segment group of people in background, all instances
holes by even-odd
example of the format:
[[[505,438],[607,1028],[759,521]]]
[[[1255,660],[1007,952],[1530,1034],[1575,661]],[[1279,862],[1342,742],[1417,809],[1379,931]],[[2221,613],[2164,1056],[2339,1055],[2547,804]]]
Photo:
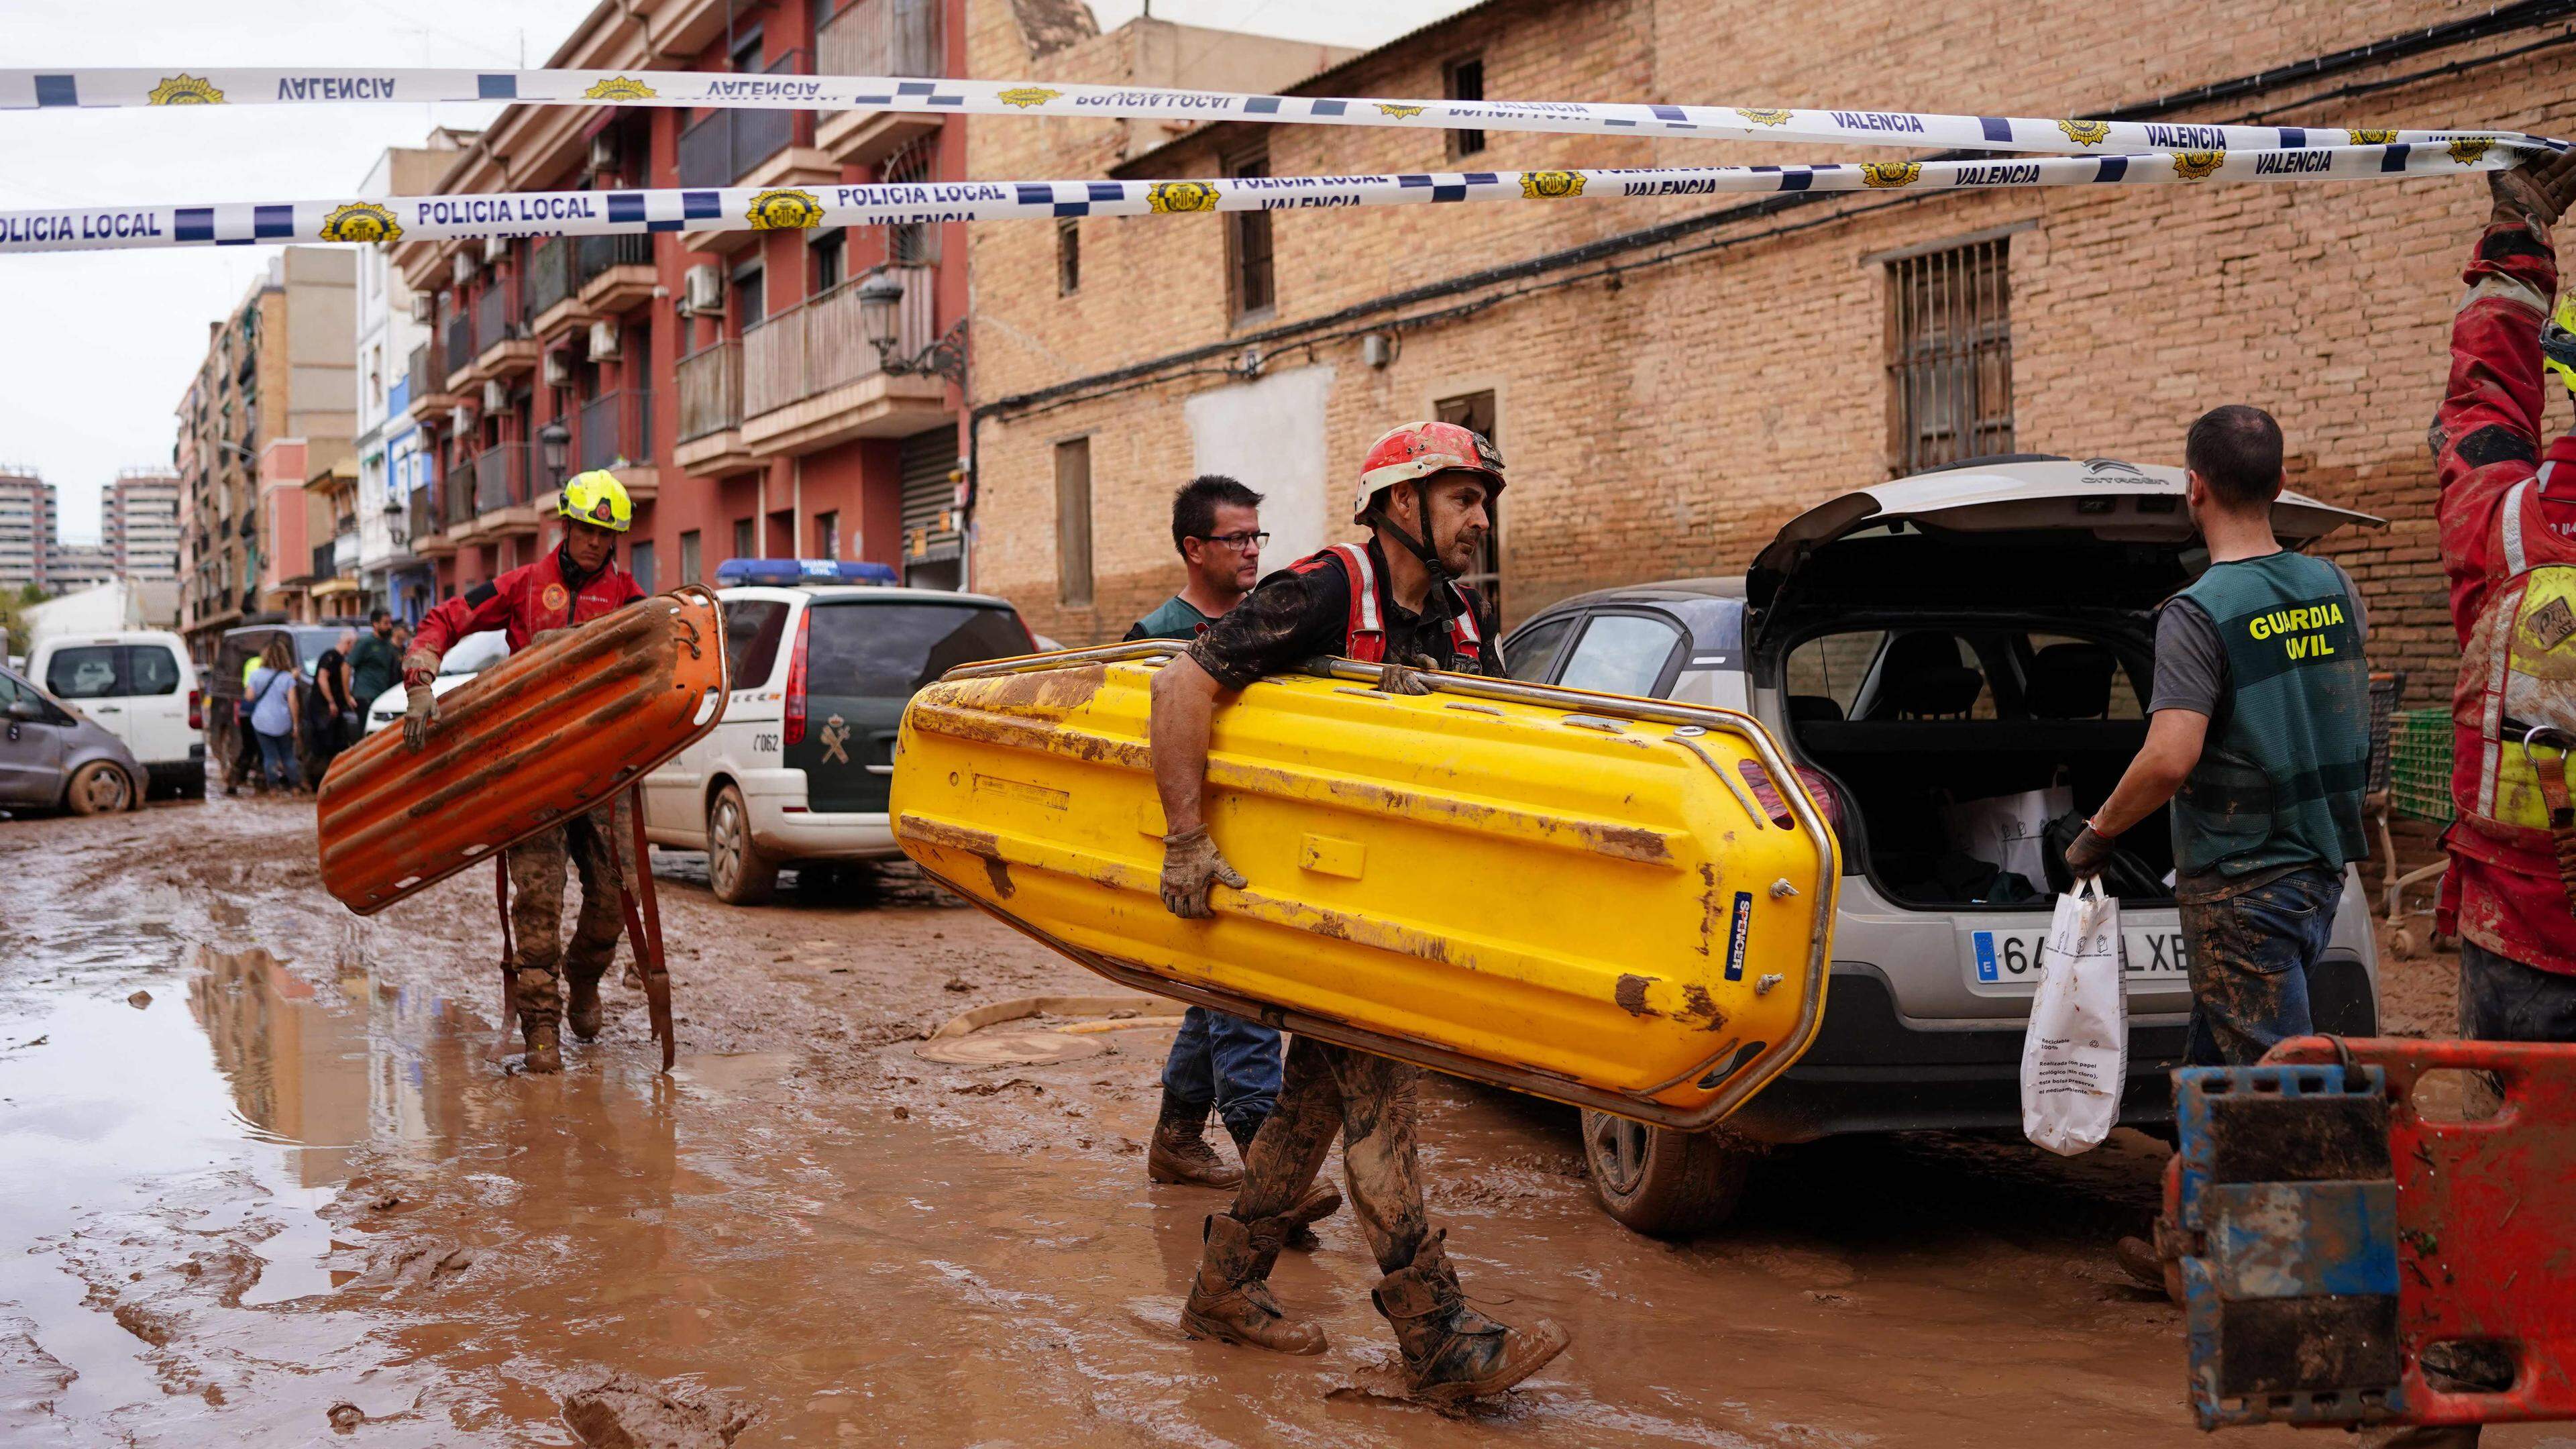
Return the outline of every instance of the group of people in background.
[[[243,748],[226,793],[235,793],[244,776],[250,776],[260,788],[299,792],[316,787],[333,760],[363,737],[366,706],[399,681],[401,656],[410,632],[384,609],[373,610],[366,633],[348,629],[306,669],[299,670],[291,640],[283,632],[245,666],[242,696],[236,708]],[[307,779],[306,761],[312,761],[311,779]]]

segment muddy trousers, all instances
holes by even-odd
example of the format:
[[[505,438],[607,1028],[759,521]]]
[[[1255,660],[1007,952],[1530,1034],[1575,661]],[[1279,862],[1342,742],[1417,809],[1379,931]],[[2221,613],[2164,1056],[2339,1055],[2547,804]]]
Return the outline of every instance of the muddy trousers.
[[[511,887],[512,961],[517,1010],[525,1026],[559,1023],[564,1000],[559,978],[567,973],[575,983],[596,984],[613,960],[622,929],[621,884],[635,865],[626,796],[622,793],[611,802],[509,848],[506,865]],[[567,857],[580,878],[581,904],[568,948],[561,944],[561,917],[565,890]]]
[[[1428,1237],[1415,1140],[1421,1067],[1298,1035],[1288,1049],[1276,1108],[1263,1123],[1244,1158],[1245,1176],[1229,1216],[1248,1223],[1282,1215],[1301,1199],[1320,1170],[1337,1127],[1342,1132],[1349,1197],[1357,1220],[1383,1272],[1392,1274],[1409,1266]]]
[[[2318,866],[2296,869],[2269,882],[2214,901],[2182,903],[2179,911],[2193,1001],[2185,1058],[2193,1066],[2254,1064],[2278,1042],[2313,1032],[2308,975],[2329,942],[2343,886],[2340,873]]]

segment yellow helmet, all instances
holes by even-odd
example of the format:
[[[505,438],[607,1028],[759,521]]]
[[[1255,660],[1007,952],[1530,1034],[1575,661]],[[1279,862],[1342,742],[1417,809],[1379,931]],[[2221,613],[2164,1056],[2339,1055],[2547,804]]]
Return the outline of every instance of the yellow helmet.
[[[557,512],[562,517],[620,533],[630,530],[633,516],[632,503],[624,487],[609,471],[603,469],[583,472],[568,482],[559,493]]]

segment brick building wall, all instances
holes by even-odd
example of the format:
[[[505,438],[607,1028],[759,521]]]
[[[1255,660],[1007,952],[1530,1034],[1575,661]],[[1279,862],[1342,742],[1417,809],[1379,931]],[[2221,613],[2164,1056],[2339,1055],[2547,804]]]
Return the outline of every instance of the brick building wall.
[[[2454,656],[2442,603],[2424,431],[2439,393],[2456,278],[2487,202],[2479,181],[2428,179],[2390,183],[2079,189],[1827,200],[1329,326],[1309,323],[1399,292],[1734,207],[1751,198],[1578,201],[1273,214],[1277,304],[1264,316],[1230,316],[1223,217],[1081,220],[1079,290],[1059,296],[1056,224],[1030,220],[973,227],[978,587],[1012,597],[1038,629],[1068,644],[1110,638],[1179,583],[1166,531],[1168,492],[1214,455],[1273,493],[1267,521],[1319,519],[1323,537],[1281,539],[1272,556],[1345,536],[1350,473],[1371,437],[1447,398],[1490,389],[1513,482],[1504,507],[1502,583],[1511,619],[1583,588],[1740,569],[1785,519],[1823,499],[1891,476],[1890,254],[1997,236],[2008,256],[2014,448],[2177,464],[2188,421],[2218,402],[2255,402],[2283,421],[2294,487],[2391,520],[2333,545],[2370,597],[2375,665],[2409,669],[2414,701],[2438,694]],[[1985,114],[2090,115],[2459,18],[2457,7],[2426,2],[2065,11],[1992,3],[1926,8],[1876,0],[1803,7],[1495,0],[1309,80],[1304,94],[1440,96],[1449,62],[1480,57],[1487,96],[1819,106],[1854,103]],[[1125,122],[993,121],[971,128],[970,175],[999,178],[1214,175],[1238,145],[1265,147],[1272,175],[1867,159],[1920,153],[1489,132],[1482,154],[1451,160],[1438,133],[1316,127],[1214,127],[1141,147]],[[2576,48],[2558,48],[2356,96],[2327,95],[2549,39],[2565,23],[2435,49],[2154,119],[2333,125],[2480,124],[2565,134],[2576,111]],[[1034,55],[1010,0],[971,0],[971,74],[1107,80],[1115,34]],[[1095,582],[1089,607],[1061,598],[1055,449],[1088,438]],[[1250,386],[1304,397],[1321,446],[1245,453],[1227,434],[1278,422]],[[1095,397],[998,407],[997,403],[1198,348],[1206,354]],[[1361,333],[1389,333],[1391,362],[1368,366]],[[1260,477],[1271,455],[1317,453],[1321,476],[1299,463]]]

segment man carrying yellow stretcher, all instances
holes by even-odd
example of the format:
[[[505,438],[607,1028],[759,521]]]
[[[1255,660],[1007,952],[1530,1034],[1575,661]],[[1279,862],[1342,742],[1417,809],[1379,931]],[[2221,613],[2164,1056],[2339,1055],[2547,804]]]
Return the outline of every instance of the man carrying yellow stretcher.
[[[1211,717],[1220,696],[1321,655],[1383,664],[1385,691],[1428,693],[1413,669],[1502,675],[1493,608],[1455,577],[1470,567],[1491,527],[1489,505],[1505,485],[1500,456],[1484,437],[1454,424],[1421,421],[1391,430],[1371,448],[1360,475],[1353,521],[1373,530],[1369,543],[1335,545],[1270,576],[1158,673],[1152,689],[1151,753],[1167,826],[1161,896],[1169,910],[1185,919],[1210,916],[1212,887],[1247,885],[1210,839],[1201,808]],[[1245,1151],[1245,1176],[1232,1208],[1205,1221],[1203,1254],[1182,1315],[1188,1332],[1281,1352],[1314,1355],[1326,1346],[1321,1327],[1287,1317],[1266,1281],[1294,1219],[1289,1215],[1321,1168],[1336,1124],[1342,1128],[1349,1197],[1384,1276],[1371,1297],[1393,1328],[1413,1392],[1444,1404],[1500,1392],[1533,1373],[1567,1347],[1567,1333],[1545,1318],[1526,1331],[1497,1323],[1468,1308],[1439,1234],[1427,1228],[1415,1139],[1421,1067],[1299,1035],[1288,1052],[1277,1106]]]

